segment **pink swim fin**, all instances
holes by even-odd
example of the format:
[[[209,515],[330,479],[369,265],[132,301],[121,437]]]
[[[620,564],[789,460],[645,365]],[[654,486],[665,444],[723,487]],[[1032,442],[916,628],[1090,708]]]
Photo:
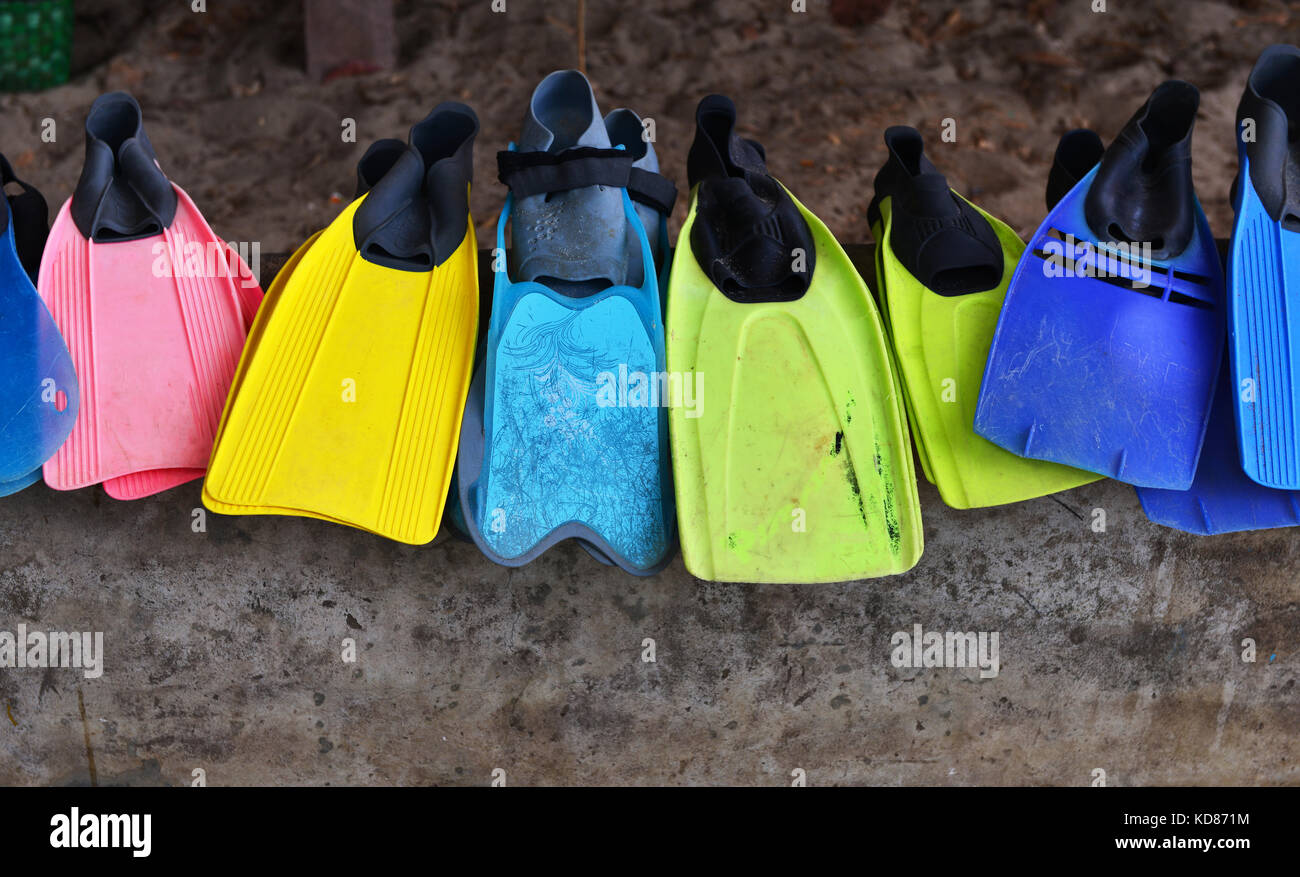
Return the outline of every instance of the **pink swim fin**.
[[[139,105],[129,94],[117,92],[97,98],[86,121],[86,162],[74,194],[59,212],[43,256],[38,288],[69,346],[82,389],[81,409],[70,437],[44,468],[45,481],[53,488],[68,490],[103,482],[109,495],[122,499],[139,498],[202,477],[251,319],[262,294],[251,272],[231,260],[225,244],[213,232],[185,192],[165,178],[143,130]]]

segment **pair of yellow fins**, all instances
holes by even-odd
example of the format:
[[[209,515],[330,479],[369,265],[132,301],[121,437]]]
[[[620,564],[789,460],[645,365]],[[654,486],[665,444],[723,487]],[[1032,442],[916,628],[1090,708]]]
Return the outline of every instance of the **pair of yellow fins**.
[[[426,544],[437,534],[453,469],[478,329],[477,249],[468,200],[478,119],[468,106],[448,101],[411,128],[408,143],[385,139],[372,145],[358,166],[358,196],[333,222],[302,245],[276,277],[250,331],[218,431],[203,489],[203,503],[220,514],[273,514],[311,517],[353,526],[409,544]]]
[[[910,419],[925,474],[953,508],[973,508],[1029,499],[1096,480],[1093,474],[1015,456],[974,434],[974,407],[1002,300],[1024,245],[1012,230],[956,195],[923,155],[916,130],[893,127],[885,137],[891,156],[879,175],[869,213],[878,245],[876,270],[884,321],[861,277],[824,225],[767,172],[763,147],[738,135],[733,101],[715,94],[701,101],[688,166],[693,199],[673,263],[667,302],[667,366],[687,390],[670,415],[679,532],[686,567],[701,579],[748,582],[828,582],[892,575],[911,569],[922,553],[923,535],[908,425]]]

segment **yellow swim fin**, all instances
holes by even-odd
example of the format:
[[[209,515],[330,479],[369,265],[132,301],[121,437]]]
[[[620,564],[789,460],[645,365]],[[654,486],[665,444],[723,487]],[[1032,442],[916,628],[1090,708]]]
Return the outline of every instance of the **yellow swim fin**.
[[[761,147],[735,134],[735,107],[729,99],[714,94],[701,102],[688,166],[693,188],[691,209],[679,239],[668,287],[667,360],[669,374],[683,389],[669,412],[679,528],[684,563],[693,576],[714,581],[770,583],[834,582],[891,575],[908,571],[922,555],[923,531],[902,391],[894,374],[879,314],[861,277],[826,227],[767,172]]]
[[[477,249],[467,199],[478,120],[468,107],[448,102],[412,128],[409,146],[390,140],[373,145],[358,170],[361,195],[330,226],[302,246],[279,274],[250,334],[219,429],[203,491],[204,502],[211,510],[228,514],[280,514],[313,517],[353,526],[410,544],[426,544],[437,534],[456,454],[461,420],[473,362],[478,316]]]
[[[1099,480],[1100,475],[1054,463],[1021,457],[985,439],[974,431],[975,409],[988,354],[1007,289],[1025,245],[1011,228],[956,194],[924,154],[921,136],[914,128],[894,126],[884,134],[890,157],[876,178],[876,192],[868,212],[876,242],[876,281],[924,474],[951,508],[968,509],[1018,502],[1063,491]]]

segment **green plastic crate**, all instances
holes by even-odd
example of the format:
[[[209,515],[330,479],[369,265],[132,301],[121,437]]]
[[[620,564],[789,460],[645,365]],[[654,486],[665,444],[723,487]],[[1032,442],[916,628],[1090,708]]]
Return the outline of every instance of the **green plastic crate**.
[[[66,82],[69,77],[74,16],[72,0],[0,0],[0,91],[27,91],[43,89]]]

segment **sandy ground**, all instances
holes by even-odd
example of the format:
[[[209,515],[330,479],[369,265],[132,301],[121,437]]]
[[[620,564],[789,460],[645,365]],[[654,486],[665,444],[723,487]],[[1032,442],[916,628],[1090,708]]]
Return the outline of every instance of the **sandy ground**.
[[[493,566],[462,542],[413,549],[314,520],[210,518],[206,535],[191,532],[196,484],[139,503],[117,504],[95,489],[60,495],[40,485],[0,502],[0,628],[104,629],[110,646],[106,676],[0,670],[0,783],[187,783],[200,766],[213,783],[487,783],[498,766],[516,783],[787,783],[797,767],[814,783],[1091,783],[1100,767],[1112,783],[1300,783],[1296,646],[1300,622],[1296,536],[1286,531],[1197,539],[1147,523],[1129,487],[1104,481],[1057,497],[976,513],[953,512],[922,484],[927,553],[909,575],[821,588],[699,584],[676,561],[658,578],[638,581],[603,568],[569,545],[518,571]],[[1269,42],[1300,39],[1292,7],[1278,2],[1115,3],[1098,15],[1084,2],[897,2],[878,23],[850,29],[833,24],[823,1],[796,15],[782,2],[687,0],[622,4],[589,2],[586,64],[604,110],[625,104],[657,120],[663,168],[683,186],[695,104],[716,90],[736,98],[746,133],[765,142],[772,169],[847,243],[869,239],[865,212],[888,124],[916,124],[954,186],[1025,233],[1043,216],[1042,188],[1056,137],[1069,126],[1094,125],[1108,140],[1162,78],[1186,77],[1204,94],[1194,164],[1199,192],[1219,236],[1228,234],[1233,110],[1252,58]],[[124,87],[139,96],[164,168],[192,194],[220,234],[286,252],[340,211],[367,140],[399,135],[444,98],[471,102],[482,119],[472,205],[483,245],[503,199],[493,154],[515,135],[532,86],[548,71],[577,62],[571,3],[510,1],[505,16],[481,2],[402,3],[400,70],[314,83],[303,72],[300,4],[211,1],[201,17],[180,4],[101,4],[79,52],[91,66],[50,93],[0,96],[0,147],[55,205],[69,195],[80,170],[84,111],[99,92]],[[991,681],[958,671],[898,671],[887,663],[889,635],[919,622],[936,629],[1002,631],[1003,674]],[[353,666],[337,659],[343,637],[356,638],[362,658]],[[1257,638],[1259,662],[1240,661],[1242,637]],[[359,143],[340,142],[342,119],[358,120]],[[657,639],[659,662],[639,661],[644,637]],[[942,119],[956,120],[957,143],[938,142]],[[41,143],[38,122],[57,120],[57,141]],[[1096,508],[1109,514],[1105,535],[1087,528]]]
[[[880,135],[890,124],[913,124],[925,133],[933,159],[958,189],[1026,233],[1043,215],[1042,188],[1056,137],[1069,126],[1093,126],[1109,139],[1160,80],[1180,76],[1200,86],[1203,97],[1195,159],[1197,188],[1218,235],[1225,236],[1230,219],[1226,192],[1235,168],[1231,129],[1234,107],[1253,58],[1265,44],[1297,37],[1297,23],[1283,3],[1114,3],[1101,15],[1082,2],[898,2],[873,25],[848,29],[832,23],[826,3],[813,1],[802,15],[780,2],[680,0],[638,3],[589,2],[586,64],[603,110],[625,105],[656,119],[664,171],[685,188],[685,160],[698,98],[715,90],[736,98],[745,132],[765,142],[773,170],[846,242],[870,239],[865,213],[875,171],[884,158]],[[214,1],[202,16],[177,3],[158,6],[112,43],[119,49],[59,90],[0,98],[5,119],[0,148],[56,204],[69,196],[80,168],[84,111],[99,92],[124,87],[141,98],[150,134],[169,173],[191,193],[219,232],[230,238],[261,241],[265,252],[288,251],[337,213],[351,191],[354,162],[372,139],[401,135],[442,99],[466,100],[481,116],[472,209],[482,231],[492,223],[505,195],[495,173],[495,152],[516,136],[531,89],[547,71],[577,63],[573,4],[511,0],[506,14],[493,14],[486,2],[401,3],[401,69],[316,84],[303,73],[301,5]],[[42,144],[37,123],[47,117],[59,122],[57,142]],[[358,143],[342,143],[339,128],[346,117],[358,120]],[[944,118],[956,120],[957,142],[939,142],[939,125]],[[93,44],[97,32],[85,28],[83,42]]]

